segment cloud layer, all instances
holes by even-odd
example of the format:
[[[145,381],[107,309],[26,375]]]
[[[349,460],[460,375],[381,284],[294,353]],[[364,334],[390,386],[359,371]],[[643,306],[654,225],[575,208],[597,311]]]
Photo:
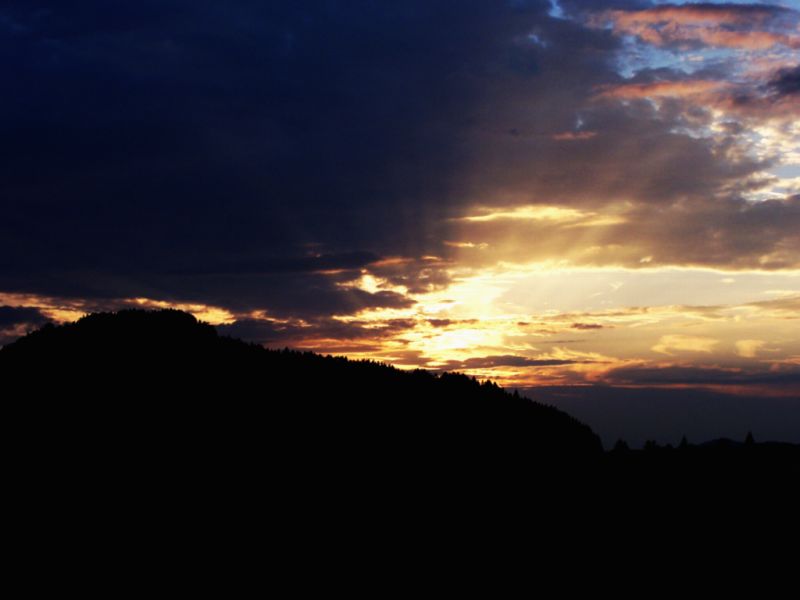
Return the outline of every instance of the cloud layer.
[[[735,125],[748,119],[771,120],[776,99],[794,95],[797,65],[782,65],[743,82],[730,80],[724,64],[707,66],[701,78],[666,69],[642,68],[630,81],[620,77],[619,60],[627,51],[620,35],[634,33],[645,45],[674,46],[688,30],[705,45],[715,45],[710,32],[789,35],[798,22],[795,11],[767,5],[665,5],[635,10],[564,2],[567,18],[552,18],[550,2],[405,3],[393,8],[367,3],[258,3],[239,0],[222,7],[202,2],[148,2],[108,11],[93,1],[74,8],[47,1],[4,4],[0,43],[7,51],[7,76],[16,93],[3,98],[4,178],[0,288],[8,292],[117,299],[138,297],[213,304],[236,311],[269,310],[277,314],[352,313],[364,308],[410,304],[393,294],[422,292],[448,283],[447,260],[484,262],[565,256],[579,264],[683,264],[776,268],[797,267],[798,198],[790,194],[763,205],[749,205],[746,195],[766,186],[763,172],[776,158],[749,152]],[[511,211],[524,207],[573,207],[595,217],[578,232],[570,222],[464,222],[479,206]],[[358,280],[365,272],[388,279],[396,289],[358,293],[341,285]],[[698,96],[727,111],[723,130],[696,134],[720,120],[695,103]],[[397,257],[409,261],[388,277],[380,261]],[[489,252],[464,252],[465,244],[488,244]],[[438,270],[422,263],[426,255],[442,259]]]
[[[624,0],[524,0],[292,2],[147,0],[112,6],[98,0],[77,3],[25,0],[0,6],[0,47],[8,93],[0,98],[3,191],[0,204],[0,345],[49,320],[67,320],[88,311],[136,306],[178,306],[220,325],[222,332],[262,343],[374,358],[404,366],[462,370],[518,387],[541,385],[702,388],[741,396],[743,388],[772,397],[796,393],[800,342],[790,329],[800,314],[800,103],[798,99],[800,12],[783,6],[716,2],[671,4]]]

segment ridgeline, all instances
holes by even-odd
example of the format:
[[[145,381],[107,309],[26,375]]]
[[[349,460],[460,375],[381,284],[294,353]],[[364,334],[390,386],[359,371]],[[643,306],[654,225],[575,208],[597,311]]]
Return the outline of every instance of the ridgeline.
[[[92,314],[70,324],[44,326],[0,350],[0,374],[20,392],[6,399],[5,410],[16,414],[18,424],[40,442],[37,447],[68,449],[101,445],[109,454],[134,452],[152,458],[186,448],[226,457],[238,465],[263,457],[265,448],[306,469],[335,464],[344,470],[407,469],[430,472],[506,468],[539,463],[592,461],[602,454],[602,444],[590,428],[559,410],[507,392],[490,382],[479,382],[462,374],[404,371],[379,363],[286,350],[271,350],[217,334],[213,327],[184,312],[169,309],[157,311],[132,310]]]

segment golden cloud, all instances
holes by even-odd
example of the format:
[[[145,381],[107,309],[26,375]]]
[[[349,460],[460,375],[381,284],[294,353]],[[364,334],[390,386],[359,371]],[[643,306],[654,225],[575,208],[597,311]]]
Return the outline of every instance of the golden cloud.
[[[671,355],[677,352],[697,352],[710,354],[719,341],[713,338],[678,334],[663,335],[656,346],[651,347],[653,351],[664,354]]]

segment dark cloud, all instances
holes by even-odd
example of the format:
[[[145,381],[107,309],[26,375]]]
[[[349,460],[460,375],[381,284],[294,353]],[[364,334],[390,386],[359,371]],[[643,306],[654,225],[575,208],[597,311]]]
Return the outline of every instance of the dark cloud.
[[[790,96],[800,94],[800,65],[795,67],[782,69],[769,81],[769,88],[781,96]]]
[[[583,330],[596,330],[605,328],[605,326],[599,324],[593,323],[574,323],[570,326],[574,329]]]
[[[175,303],[200,303],[228,308],[236,314],[266,308],[272,316],[289,317],[304,317],[320,315],[347,315],[374,308],[408,308],[414,306],[415,301],[397,292],[385,290],[371,292],[350,286],[340,286],[336,276],[310,273],[264,274],[244,274],[219,272],[196,274],[169,275],[155,269],[151,272],[132,275],[114,275],[94,270],[90,272],[69,272],[39,277],[34,274],[23,274],[13,277],[0,273],[0,289],[12,292],[28,292],[50,295],[56,289],[65,297],[74,297],[86,299],[82,304],[95,310],[110,310],[122,304],[120,298],[144,297]]]
[[[360,321],[344,321],[328,318],[319,318],[301,322],[291,321],[285,322],[266,319],[241,319],[231,324],[218,325],[217,329],[220,334],[271,347],[306,345],[313,342],[330,345],[331,340],[342,341],[359,341],[376,342],[414,328],[416,322],[406,319],[390,319],[379,323]]]
[[[448,371],[457,370],[486,369],[498,367],[538,367],[561,366],[575,364],[580,364],[582,361],[556,359],[535,359],[514,355],[493,355],[495,356],[478,357],[470,358],[459,361],[449,361],[443,365],[439,365],[438,369]]]
[[[451,263],[438,257],[427,256],[420,259],[390,259],[373,263],[369,267],[369,272],[384,279],[393,286],[403,286],[411,293],[425,293],[445,289],[452,281],[448,268],[453,266]]]
[[[667,366],[663,367],[627,367],[614,369],[605,374],[604,379],[610,383],[651,386],[656,385],[743,385],[753,386],[769,384],[796,386],[800,394],[800,367],[770,371],[755,371],[751,369],[690,366]]]
[[[8,85],[16,91],[0,99],[4,145],[2,172],[5,186],[0,234],[0,285],[4,289],[77,296],[158,295],[158,299],[229,300],[224,289],[232,277],[237,306],[270,306],[261,273],[309,271],[327,261],[304,257],[309,243],[331,259],[327,268],[362,268],[372,255],[401,255],[415,258],[438,253],[445,221],[440,218],[459,197],[452,185],[465,156],[460,133],[472,128],[487,99],[481,98],[486,82],[535,76],[538,70],[537,46],[523,41],[530,30],[547,26],[549,2],[405,2],[398,6],[369,2],[255,2],[242,0],[226,3],[145,0],[126,7],[91,1],[74,6],[42,1],[3,3],[0,39]],[[441,269],[388,274],[412,291],[430,291],[448,283]],[[353,293],[341,294],[314,277],[297,291],[333,299],[335,309],[369,298]],[[297,284],[296,276],[270,284],[282,290]]]
[[[472,257],[476,265],[524,255],[528,259],[568,256],[576,247],[575,229],[493,222],[491,230],[457,221],[474,205],[501,207],[543,201],[602,214],[610,205],[629,203],[628,222],[598,235],[598,252],[575,261],[638,265],[644,248],[656,264],[762,265],[779,268],[798,264],[796,200],[751,206],[740,201],[741,185],[766,165],[705,138],[679,133],[685,118],[677,102],[657,110],[647,102],[599,101],[597,90],[622,83],[617,60],[621,42],[611,31],[589,28],[581,20],[552,18],[547,0],[376,3],[365,0],[288,2],[144,0],[125,6],[92,0],[78,4],[28,0],[3,3],[0,13],[0,50],[9,94],[0,97],[0,173],[5,185],[0,207],[0,291],[87,299],[102,306],[130,297],[220,305],[238,313],[264,309],[275,317],[311,318],[354,313],[371,307],[411,307],[414,301],[396,291],[401,285],[411,294],[446,289],[459,250],[446,241],[489,241],[491,248]],[[567,16],[591,10],[644,8],[638,1],[561,2]],[[387,289],[372,293],[345,286],[367,272],[388,281]]]
[[[39,309],[32,307],[0,306],[0,346],[12,342],[28,331],[35,329],[49,320]]]
[[[0,329],[8,328],[12,326],[23,324],[40,325],[50,320],[36,308],[30,307],[22,307],[0,306]]]
[[[170,282],[164,282],[162,296],[176,302],[202,298],[214,306],[224,306],[242,312],[259,308],[265,308],[270,315],[282,317],[311,317],[321,315],[348,315],[375,308],[409,308],[415,305],[414,300],[393,291],[368,292],[357,288],[343,288],[333,285],[325,277],[268,277],[256,278],[222,276],[206,276],[180,280],[183,295],[170,295]]]
[[[186,274],[203,274],[217,272],[229,274],[250,274],[315,273],[330,271],[343,271],[349,273],[358,273],[364,268],[380,260],[379,256],[370,252],[361,251],[338,254],[311,254],[304,256],[276,256],[260,258],[256,257],[243,257],[237,260],[219,261],[215,264],[198,265],[190,262],[177,268],[169,274],[181,275]]]
[[[448,319],[428,319],[428,323],[434,327],[447,327],[455,323],[455,321]]]
[[[427,322],[432,326],[438,328],[444,328],[452,326],[468,325],[480,322],[476,319],[428,319]]]
[[[587,12],[594,12],[600,9],[608,9],[625,10],[642,9],[651,6],[651,2],[647,0],[606,0],[601,3],[594,0],[558,0],[558,4],[566,14],[571,16],[580,15]]]

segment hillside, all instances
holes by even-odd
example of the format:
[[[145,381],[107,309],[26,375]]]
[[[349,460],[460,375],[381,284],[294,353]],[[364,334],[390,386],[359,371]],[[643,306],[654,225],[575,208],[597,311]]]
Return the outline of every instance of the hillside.
[[[490,470],[589,460],[601,454],[600,441],[589,428],[559,410],[506,392],[490,382],[480,383],[459,373],[436,375],[423,371],[405,372],[383,364],[290,351],[271,350],[219,335],[213,327],[177,310],[94,313],[70,324],[43,327],[0,350],[0,375],[18,391],[7,399],[4,409],[16,415],[18,426],[40,440],[39,449],[102,446],[107,451],[153,456],[174,452],[210,453],[241,466],[269,458],[276,468],[296,466],[315,468],[333,465],[355,472],[377,469],[418,469],[428,473],[485,467]]]

